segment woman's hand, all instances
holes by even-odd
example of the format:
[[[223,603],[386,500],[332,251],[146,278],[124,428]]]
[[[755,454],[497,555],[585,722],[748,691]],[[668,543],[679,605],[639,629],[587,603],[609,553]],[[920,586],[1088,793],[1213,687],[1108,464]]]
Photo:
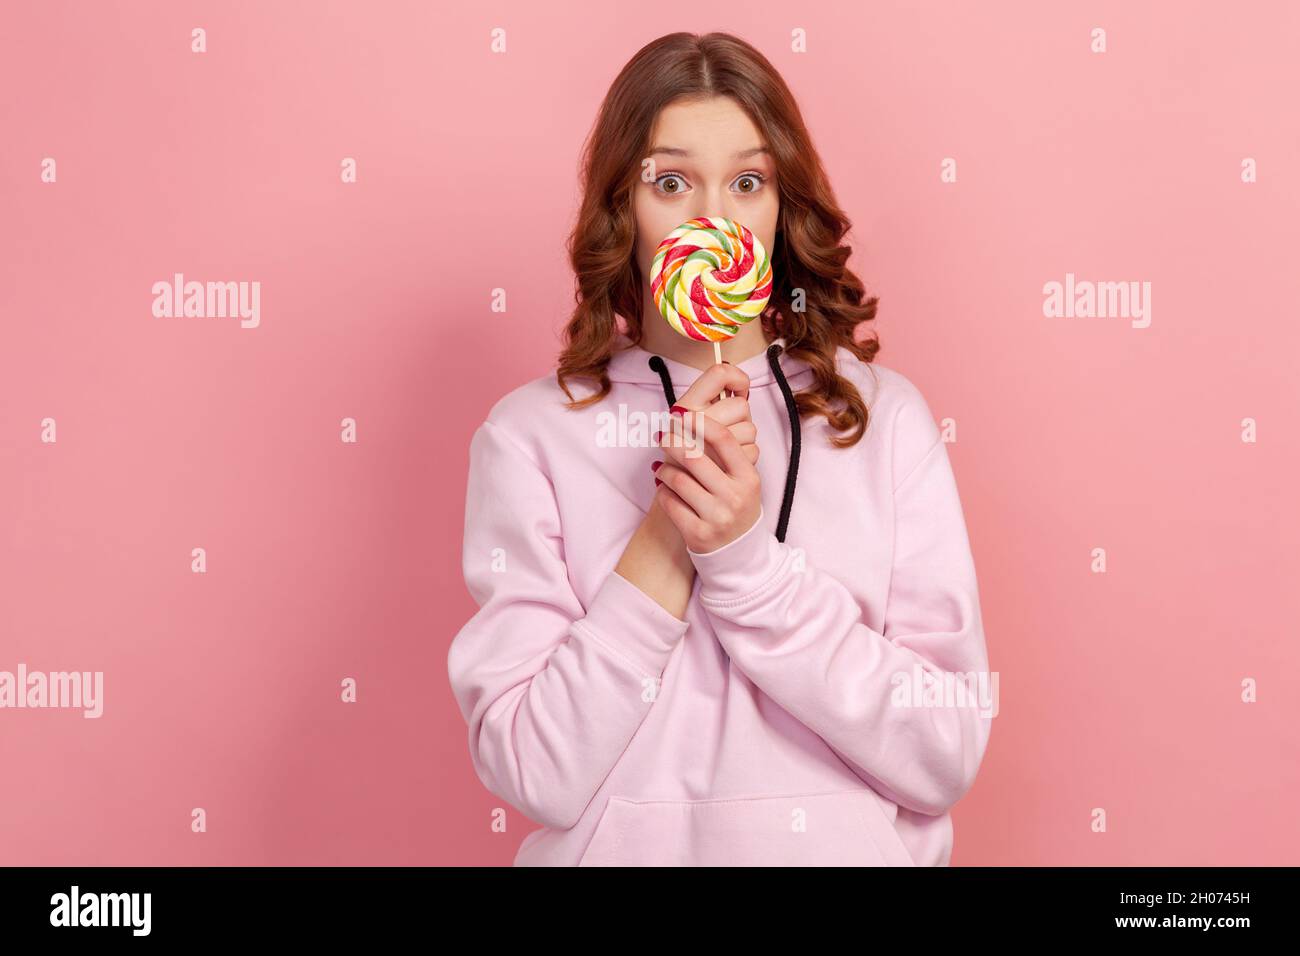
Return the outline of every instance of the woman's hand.
[[[687,547],[698,553],[707,553],[730,543],[754,525],[761,511],[761,485],[755,463],[757,459],[756,430],[748,411],[748,378],[733,365],[725,364],[712,367],[701,376],[674,409],[683,411],[673,416],[672,433],[663,436],[664,459],[656,471],[657,501],[680,534]],[[697,406],[701,395],[715,396],[724,388],[736,392],[736,396]]]
[[[695,569],[686,549],[687,543],[662,506],[662,496],[656,495],[648,512],[625,548],[615,570],[680,620],[684,618],[692,589]],[[750,418],[748,400],[749,378],[732,364],[723,363],[706,370],[682,397],[677,405],[684,409],[701,408],[701,417],[707,416],[731,431],[750,462],[757,461],[756,430]],[[731,397],[716,401],[717,395],[725,388],[734,393]]]
[[[752,463],[756,463],[760,452],[756,442],[756,428],[752,421],[748,399],[750,383],[749,377],[735,365],[721,362],[707,369],[672,407],[673,412],[685,412],[697,411],[728,427]],[[724,390],[731,393],[728,397],[720,399],[716,397]],[[659,441],[661,433],[656,433],[655,440]]]

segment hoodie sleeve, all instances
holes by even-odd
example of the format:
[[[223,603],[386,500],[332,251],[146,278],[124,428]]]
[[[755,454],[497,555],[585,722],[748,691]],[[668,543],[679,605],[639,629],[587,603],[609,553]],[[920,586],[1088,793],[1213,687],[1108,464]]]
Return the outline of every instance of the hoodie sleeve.
[[[550,480],[529,455],[491,419],[478,428],[471,442],[462,566],[467,588],[480,608],[453,639],[447,659],[452,690],[468,727],[470,756],[479,778],[488,789],[537,822],[560,830],[575,824],[651,708],[664,666],[688,626],[612,569],[584,608],[571,586],[564,561],[559,514]]]
[[[974,566],[957,489],[944,442],[923,404],[924,416],[913,414],[909,436],[894,443],[923,449],[894,470],[904,476],[895,487],[895,539],[892,573],[881,633],[865,624],[857,599],[841,582],[805,561],[801,551],[781,542],[759,522],[743,535],[712,553],[690,553],[700,578],[700,600],[732,661],[765,693],[821,737],[874,789],[901,806],[929,815],[943,814],[971,787],[986,747],[991,724],[976,701],[965,707],[958,695],[927,706],[908,706],[899,688],[943,679],[944,675],[969,675],[963,684],[972,691],[988,687],[987,661]]]

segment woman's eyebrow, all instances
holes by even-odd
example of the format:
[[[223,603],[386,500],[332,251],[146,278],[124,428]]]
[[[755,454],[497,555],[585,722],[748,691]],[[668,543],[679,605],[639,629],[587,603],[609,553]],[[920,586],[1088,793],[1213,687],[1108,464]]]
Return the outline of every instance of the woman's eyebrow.
[[[667,146],[656,146],[649,151],[649,155],[664,154],[676,156],[687,157],[692,155],[688,150]],[[743,159],[761,153],[770,155],[770,149],[765,146],[760,146],[734,153],[734,159]]]

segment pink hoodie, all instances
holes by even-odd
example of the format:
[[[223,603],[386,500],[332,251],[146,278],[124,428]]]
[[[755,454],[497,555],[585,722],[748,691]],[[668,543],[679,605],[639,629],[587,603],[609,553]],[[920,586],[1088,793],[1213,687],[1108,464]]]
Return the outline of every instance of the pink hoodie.
[[[948,865],[953,839],[949,809],[971,787],[987,745],[992,714],[987,693],[960,694],[989,681],[975,570],[948,452],[922,394],[903,375],[839,349],[839,371],[857,385],[870,409],[870,425],[858,445],[836,449],[824,416],[806,418],[796,443],[775,365],[795,393],[812,382],[812,369],[788,355],[762,353],[738,366],[751,377],[750,409],[757,428],[764,513],[749,531],[715,552],[690,555],[698,572],[685,619],[679,620],[613,570],[656,491],[649,463],[663,456],[649,439],[700,371],[632,346],[616,352],[608,368],[613,390],[602,402],[570,411],[552,373],[501,398],[472,438],[463,555],[465,583],[480,609],[453,639],[448,658],[451,685],[468,726],[471,761],[485,787],[543,826],[523,839],[515,865]],[[787,489],[792,495],[785,542],[775,534]],[[788,466],[793,446],[799,450],[796,476]]]

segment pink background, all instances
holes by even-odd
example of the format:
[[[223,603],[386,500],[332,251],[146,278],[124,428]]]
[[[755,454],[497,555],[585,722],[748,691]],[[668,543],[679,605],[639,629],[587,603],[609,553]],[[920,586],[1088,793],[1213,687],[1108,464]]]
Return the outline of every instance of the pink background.
[[[573,291],[563,246],[575,213],[578,150],[613,75],[641,45],[671,30],[733,29],[765,51],[795,91],[854,231],[855,267],[881,299],[880,362],[909,376],[959,435],[950,450],[966,510],[1001,707],[979,782],[956,810],[954,864],[1278,864],[1299,862],[1300,620],[1296,261],[1300,240],[1300,14],[1292,3],[746,3],[743,24],[615,3],[10,3],[0,51],[4,146],[0,151],[0,543],[0,670],[103,670],[106,712],[96,721],[69,710],[0,710],[0,861],[9,864],[507,864],[531,824],[511,809],[507,834],[489,830],[495,799],[476,780],[444,667],[449,640],[474,609],[459,573],[468,438],[498,396],[551,369]],[[153,318],[151,284],[172,276],[262,283],[261,327],[241,330],[236,319]],[[1153,323],[1042,317],[1044,282],[1083,279],[1152,282]],[[1092,27],[1107,29],[1109,53],[1089,52]],[[357,158],[359,183],[340,183],[342,158]],[[192,27],[207,28],[208,53],[190,53]],[[358,420],[358,444],[339,441],[342,418]],[[489,31],[507,29],[507,54],[489,52]],[[942,158],[958,160],[958,183],[939,182]],[[58,420],[58,444],[38,440],[45,416]],[[358,703],[339,701],[342,678],[359,681]],[[207,548],[208,573],[190,573],[193,547]],[[1242,158],[1258,160],[1259,182],[1241,183]],[[42,158],[57,160],[58,184],[40,182]],[[1094,547],[1107,549],[1109,573],[1090,572]],[[1242,418],[1258,421],[1258,443],[1240,441]],[[506,315],[488,310],[495,287],[508,291]],[[790,52],[794,27],[808,31],[808,53]],[[1259,682],[1258,704],[1239,700],[1246,677]],[[208,832],[190,832],[193,807],[207,810]],[[1108,811],[1107,833],[1089,829],[1095,807]]]

